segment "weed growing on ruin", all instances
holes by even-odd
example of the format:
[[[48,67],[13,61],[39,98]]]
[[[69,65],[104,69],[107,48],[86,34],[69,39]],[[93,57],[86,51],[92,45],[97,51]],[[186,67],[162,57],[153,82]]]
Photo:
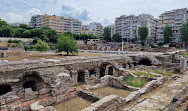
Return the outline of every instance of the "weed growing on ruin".
[[[149,73],[141,72],[135,72],[134,75],[139,76],[154,77],[156,76]]]
[[[184,57],[188,58],[188,52],[181,52],[180,55],[184,56]]]
[[[141,79],[136,78],[129,76],[128,76],[124,78],[124,83],[131,86],[136,87],[140,87],[141,88],[142,87],[150,81],[148,81]]]
[[[173,73],[164,69],[159,68],[157,69],[148,69],[149,72],[151,72],[164,75],[165,76],[169,76],[173,75]]]

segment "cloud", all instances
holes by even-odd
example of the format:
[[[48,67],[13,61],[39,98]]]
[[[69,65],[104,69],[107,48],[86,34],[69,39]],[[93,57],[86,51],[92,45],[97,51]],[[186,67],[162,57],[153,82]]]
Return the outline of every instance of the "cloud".
[[[11,13],[7,13],[6,17],[5,15],[5,20],[9,22],[7,23],[26,23],[28,21],[24,16],[13,13],[9,12]]]
[[[70,5],[62,5],[62,10],[61,8],[62,12],[61,11],[62,16],[68,17],[72,17],[78,19],[82,21],[87,21],[91,20],[90,15],[89,17],[89,13],[86,9],[78,8],[74,7]]]
[[[28,10],[24,13],[23,13],[18,14],[13,12],[9,12],[2,18],[7,21],[9,22],[7,23],[26,23],[27,24],[30,20],[31,16],[38,14],[41,14],[41,11],[39,9],[33,8],[29,10]]]

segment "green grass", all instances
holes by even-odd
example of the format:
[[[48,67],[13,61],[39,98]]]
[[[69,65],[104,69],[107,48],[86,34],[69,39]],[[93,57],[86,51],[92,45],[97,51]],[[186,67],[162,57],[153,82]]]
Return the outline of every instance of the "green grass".
[[[136,87],[142,88],[143,86],[149,82],[149,81],[144,80],[131,77],[132,76],[128,76],[124,78],[124,83],[131,86]]]
[[[159,68],[157,69],[148,69],[149,72],[151,72],[164,75],[165,76],[169,76],[173,75],[173,73],[168,71],[164,69]]]
[[[188,58],[188,52],[181,52],[180,55],[184,56],[184,57]]]
[[[149,73],[141,72],[135,72],[134,75],[139,76],[154,77],[156,77],[156,76]]]
[[[75,83],[75,87],[83,86],[85,84],[81,82],[80,82],[76,84]]]

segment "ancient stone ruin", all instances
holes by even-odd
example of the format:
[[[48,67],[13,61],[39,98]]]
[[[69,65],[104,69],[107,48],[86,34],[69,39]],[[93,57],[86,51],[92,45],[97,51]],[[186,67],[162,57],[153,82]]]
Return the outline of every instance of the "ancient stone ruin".
[[[129,69],[133,68],[134,69],[140,68],[140,66],[151,67],[158,67],[165,68],[171,70],[175,72],[181,72],[186,69],[185,63],[180,63],[180,58],[178,55],[179,52],[175,52],[173,53],[165,53],[147,54],[149,55],[141,54],[136,54],[118,55],[103,57],[86,57],[71,59],[67,58],[59,59],[45,59],[30,61],[18,61],[12,62],[0,63],[0,110],[5,111],[27,111],[31,110],[36,111],[53,111],[55,110],[51,105],[59,103],[68,100],[77,96],[81,97],[93,103],[88,107],[82,110],[84,111],[114,111],[119,109],[129,102],[137,98],[141,95],[148,92],[162,84],[168,79],[161,75],[157,75],[155,78],[142,76],[142,77],[135,76]],[[132,92],[126,97],[122,97],[115,95],[113,95],[102,97],[92,92],[92,90],[104,87],[106,86],[110,86],[129,91]],[[130,76],[136,78],[148,80],[149,82],[141,88],[137,88],[125,85],[123,82],[123,77]],[[81,83],[86,85],[80,89],[74,86]],[[181,57],[181,61],[184,62],[184,61]]]

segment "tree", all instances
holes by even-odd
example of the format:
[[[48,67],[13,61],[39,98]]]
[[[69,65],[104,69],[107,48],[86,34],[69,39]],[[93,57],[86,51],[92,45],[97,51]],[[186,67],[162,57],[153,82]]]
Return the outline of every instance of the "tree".
[[[183,43],[184,41],[186,46],[188,43],[188,22],[184,24],[183,24],[181,28],[181,36]]]
[[[104,30],[103,36],[104,34],[104,40],[109,41],[111,41],[110,28],[109,27],[105,27]]]
[[[169,43],[171,40],[172,35],[173,36],[171,27],[167,25],[166,25],[163,30],[164,42],[165,43]]]
[[[48,51],[50,48],[46,42],[41,40],[40,38],[35,45],[35,47],[34,45],[35,50],[43,52],[41,51]]]
[[[0,27],[4,25],[4,26],[8,26],[7,22],[0,19]]]
[[[133,41],[138,41],[137,32],[137,30],[133,30],[134,37],[132,41],[135,42]]]
[[[69,36],[63,35],[61,35],[58,39],[58,43],[56,44],[57,52],[61,52],[64,51],[68,54],[67,55],[70,53],[78,53],[78,47],[76,42],[75,39]]]
[[[122,40],[121,36],[117,33],[115,33],[112,38],[113,41],[116,42],[121,42]]]
[[[7,25],[6,27],[6,25],[2,25],[0,28],[0,36],[5,37],[12,37],[14,34],[14,29],[11,27]]]
[[[148,36],[148,30],[147,26],[141,26],[143,27],[139,27],[138,32],[138,34],[143,45],[144,43],[145,45],[146,40]]]
[[[23,35],[23,32],[27,29],[19,28],[15,28],[14,31],[15,32],[14,35],[16,37],[21,37],[22,39]]]

